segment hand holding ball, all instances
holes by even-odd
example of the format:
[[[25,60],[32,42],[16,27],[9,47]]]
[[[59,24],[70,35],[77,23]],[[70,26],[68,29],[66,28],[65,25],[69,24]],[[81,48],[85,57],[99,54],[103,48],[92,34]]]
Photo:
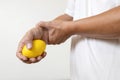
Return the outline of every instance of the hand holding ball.
[[[31,49],[27,49],[26,45],[24,46],[22,51],[22,55],[26,56],[28,58],[34,58],[38,56],[42,55],[42,54],[44,51],[46,47],[46,43],[42,40],[33,40],[32,47]]]

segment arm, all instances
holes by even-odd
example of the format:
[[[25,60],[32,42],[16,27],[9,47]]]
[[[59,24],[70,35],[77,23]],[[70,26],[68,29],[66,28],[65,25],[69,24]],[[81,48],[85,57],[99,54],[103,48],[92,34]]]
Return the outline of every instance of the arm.
[[[71,30],[73,34],[79,34],[86,37],[98,38],[103,39],[115,39],[120,37],[120,6],[115,8],[114,8],[101,14],[94,16],[83,19],[81,19],[76,21],[70,22],[72,23],[68,26],[71,26]]]
[[[25,44],[29,50],[30,49],[32,48],[32,41],[35,39],[42,39],[47,42],[48,42],[48,31],[42,29],[39,25],[39,22],[37,25],[28,31],[26,33],[22,39],[20,40],[16,54],[17,57],[21,60],[26,63],[30,63],[28,64],[33,63],[34,63],[38,62],[46,56],[46,52],[44,52],[44,54],[35,58],[28,58],[22,55],[22,49]],[[55,18],[53,22],[56,21],[62,22],[65,21],[72,21],[72,17],[66,14],[60,16],[56,18]]]

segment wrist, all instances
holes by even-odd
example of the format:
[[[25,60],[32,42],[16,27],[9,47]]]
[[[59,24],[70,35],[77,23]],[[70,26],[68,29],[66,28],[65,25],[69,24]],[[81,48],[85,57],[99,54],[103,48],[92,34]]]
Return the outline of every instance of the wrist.
[[[76,20],[78,21],[73,21],[71,25],[73,35],[82,35],[87,31],[86,27],[83,27],[87,25],[86,24],[85,22],[81,20]]]
[[[74,21],[68,21],[66,22],[65,23],[65,28],[66,26],[65,30],[66,30],[68,34],[72,36],[73,35],[75,35],[76,31],[75,33]]]

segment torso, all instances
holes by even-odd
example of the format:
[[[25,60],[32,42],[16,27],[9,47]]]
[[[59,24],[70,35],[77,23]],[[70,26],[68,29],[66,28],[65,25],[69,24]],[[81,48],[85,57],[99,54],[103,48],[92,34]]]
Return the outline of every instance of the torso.
[[[83,37],[76,35],[77,36],[73,36],[72,40],[71,55],[71,76],[72,80],[120,80],[120,75],[119,77],[120,71],[120,41],[119,39],[109,40],[96,39]],[[116,1],[116,0],[81,0],[75,0],[75,4],[74,16],[74,20],[75,20],[79,19],[84,18],[98,14],[99,14],[116,6],[117,6]]]

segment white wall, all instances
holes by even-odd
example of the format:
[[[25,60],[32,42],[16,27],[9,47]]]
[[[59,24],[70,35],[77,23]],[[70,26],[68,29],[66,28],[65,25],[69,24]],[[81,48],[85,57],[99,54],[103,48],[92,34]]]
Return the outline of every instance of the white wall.
[[[27,30],[34,26],[36,23],[42,20],[50,20],[59,15],[63,13],[66,7],[66,0],[0,0],[0,80],[68,80],[69,78],[69,56],[70,40],[69,40],[63,44],[55,46],[47,46],[47,50],[48,54],[46,58],[40,62],[35,64],[30,64],[30,65],[22,63],[16,56],[16,51],[19,40],[20,40]]]

